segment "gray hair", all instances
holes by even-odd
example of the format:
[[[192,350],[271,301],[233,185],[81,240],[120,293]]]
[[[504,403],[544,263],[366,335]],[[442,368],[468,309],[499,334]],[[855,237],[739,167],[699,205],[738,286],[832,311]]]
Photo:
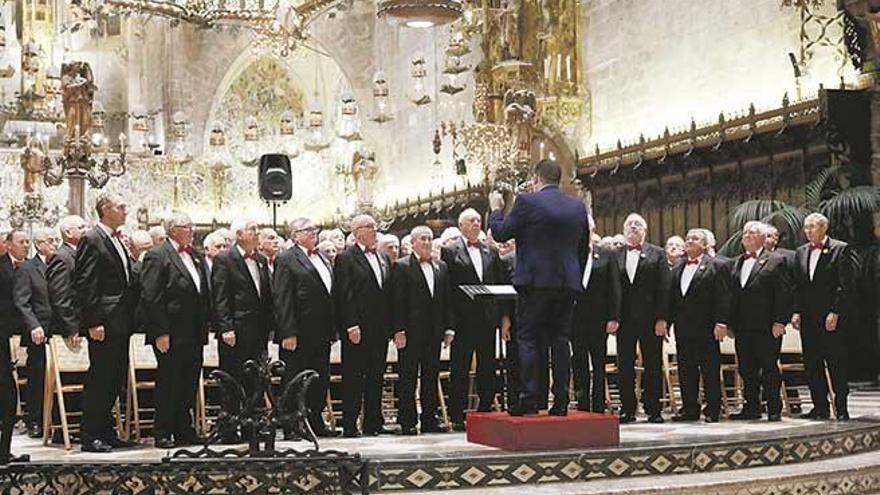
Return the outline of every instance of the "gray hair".
[[[754,221],[747,221],[743,227],[742,232],[744,233],[748,231],[756,231],[761,236],[766,236],[767,234],[766,224],[762,222],[753,220]]]
[[[678,235],[673,235],[668,238],[665,245],[669,245],[670,242],[677,241],[681,243],[682,244],[684,244],[684,239]],[[693,229],[691,230],[695,230],[697,229]]]
[[[288,227],[288,236],[291,237],[298,231],[303,230],[308,224],[313,224],[312,220],[306,217],[299,217],[289,222]]]
[[[236,237],[247,229],[249,225],[254,224],[258,226],[258,224],[255,219],[244,217],[246,218],[239,218],[234,220],[230,226],[230,230],[234,235]]]
[[[63,239],[68,238],[67,233],[71,230],[82,224],[82,225],[86,224],[83,218],[77,215],[69,215],[62,218],[58,223],[57,227],[60,235]]]
[[[34,243],[38,242],[47,241],[55,237],[55,230],[47,227],[38,227],[33,230],[33,239]]]
[[[161,226],[155,226],[149,229],[148,234],[152,237],[161,235],[164,236],[175,227],[178,227],[192,224],[191,218],[184,211],[174,210],[164,219],[164,228]]]
[[[686,237],[690,237],[693,235],[699,237],[703,244],[707,246],[709,245],[707,231],[708,233],[708,229],[698,228],[694,228],[687,231]]]
[[[337,233],[345,238],[344,232],[338,228],[333,228],[335,229],[322,230],[319,235],[319,242],[324,242],[322,241],[330,240],[333,235]]]
[[[810,223],[814,222],[825,227],[828,227],[829,221],[827,217],[821,213],[817,212],[813,212],[808,215],[807,216],[804,221],[804,224]]]
[[[386,246],[390,244],[400,244],[400,240],[396,235],[392,234],[382,234],[378,240],[378,247],[382,247]]]
[[[427,234],[431,236],[433,241],[433,232],[430,227],[424,225],[420,225],[413,228],[410,233],[411,240],[416,239],[421,236]]]
[[[131,234],[130,239],[131,244],[134,245],[152,244],[152,238],[147,230],[136,230]]]
[[[706,238],[707,246],[712,247],[714,247],[717,243],[716,237],[712,231],[708,229],[702,228],[703,229],[699,229],[704,233]]]
[[[458,222],[459,226],[464,220],[471,218],[475,218],[480,219],[481,217],[479,213],[473,208],[467,208],[461,212],[458,218]]]
[[[215,231],[215,232],[210,233],[204,238],[202,243],[203,247],[214,247],[221,242],[225,242],[226,240],[225,238]]]
[[[444,242],[452,238],[457,238],[462,236],[461,230],[456,227],[447,227],[442,233],[440,237]]]
[[[624,222],[624,226],[634,221],[639,221],[647,230],[647,221],[640,214],[636,213],[630,213],[626,218]]]
[[[361,214],[354,217],[350,222],[350,227],[352,232],[358,228],[368,225],[368,224],[377,225],[376,220],[372,216],[365,214]]]

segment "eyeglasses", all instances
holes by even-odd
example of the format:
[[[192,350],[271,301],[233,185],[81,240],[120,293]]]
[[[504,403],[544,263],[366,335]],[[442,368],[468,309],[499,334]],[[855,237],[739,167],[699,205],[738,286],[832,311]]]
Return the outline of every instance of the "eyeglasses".
[[[319,229],[313,226],[309,226],[311,227],[306,227],[293,231],[296,233],[300,233],[304,232],[311,233],[315,232]]]
[[[176,225],[171,228],[175,228],[173,229],[189,230],[189,231],[193,230],[193,225],[191,224],[187,225]]]

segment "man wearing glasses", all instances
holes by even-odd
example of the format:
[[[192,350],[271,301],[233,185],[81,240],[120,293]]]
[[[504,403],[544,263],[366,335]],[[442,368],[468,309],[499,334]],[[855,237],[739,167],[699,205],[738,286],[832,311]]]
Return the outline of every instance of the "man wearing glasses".
[[[365,406],[363,426],[365,435],[373,436],[386,432],[381,411],[381,396],[388,342],[392,334],[390,311],[389,269],[391,265],[387,255],[376,250],[377,242],[376,221],[368,215],[360,215],[351,220],[351,227],[355,242],[353,246],[338,255],[335,266],[335,282],[338,313],[337,323],[342,341],[343,409],[344,436],[352,438],[360,436],[357,425],[362,398]]]
[[[317,249],[317,228],[309,218],[297,218],[289,224],[289,233],[293,246],[278,256],[275,265],[273,292],[278,328],[274,337],[280,347],[279,356],[285,364],[284,382],[287,383],[301,371],[308,369],[318,372],[320,378],[308,389],[309,422],[316,435],[326,437],[335,436],[336,432],[328,429],[321,416],[324,406],[329,380],[330,345],[335,338],[335,306],[333,298],[333,271],[329,261]]]
[[[157,447],[162,448],[196,444],[201,440],[193,429],[191,414],[202,364],[202,348],[207,342],[210,301],[204,258],[192,249],[193,227],[189,216],[181,212],[173,212],[166,220],[167,241],[145,253],[141,273],[143,314],[148,344],[152,344],[158,365],[156,384],[156,406],[154,436]]]

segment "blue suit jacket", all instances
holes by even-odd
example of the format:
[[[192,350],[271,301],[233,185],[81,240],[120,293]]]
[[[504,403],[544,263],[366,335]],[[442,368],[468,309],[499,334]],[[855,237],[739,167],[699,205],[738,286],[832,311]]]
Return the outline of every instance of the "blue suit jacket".
[[[490,213],[489,224],[494,238],[499,241],[516,239],[516,269],[512,283],[519,287],[551,288],[567,288],[578,292],[582,291],[580,260],[585,256],[587,244],[587,210],[582,202],[561,192],[557,186],[546,186],[541,191],[519,195],[506,218],[502,210],[497,210]]]

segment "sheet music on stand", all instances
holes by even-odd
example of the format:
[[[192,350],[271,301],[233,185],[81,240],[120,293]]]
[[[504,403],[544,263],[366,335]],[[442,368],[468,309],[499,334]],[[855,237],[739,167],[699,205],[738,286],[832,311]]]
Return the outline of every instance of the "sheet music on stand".
[[[513,285],[483,285],[460,285],[459,288],[472,300],[478,297],[482,298],[503,299],[516,299],[517,293]]]

